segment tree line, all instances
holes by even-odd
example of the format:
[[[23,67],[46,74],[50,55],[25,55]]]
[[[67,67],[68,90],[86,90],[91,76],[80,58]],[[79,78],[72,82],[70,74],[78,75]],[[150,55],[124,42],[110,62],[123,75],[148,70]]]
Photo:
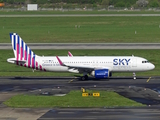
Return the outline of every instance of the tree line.
[[[116,7],[129,7],[133,6],[146,7],[159,7],[160,5],[160,0],[0,0],[0,2],[3,2],[7,4],[25,4],[29,3],[34,4],[53,4],[60,3],[75,4],[94,4],[107,6],[112,5]]]

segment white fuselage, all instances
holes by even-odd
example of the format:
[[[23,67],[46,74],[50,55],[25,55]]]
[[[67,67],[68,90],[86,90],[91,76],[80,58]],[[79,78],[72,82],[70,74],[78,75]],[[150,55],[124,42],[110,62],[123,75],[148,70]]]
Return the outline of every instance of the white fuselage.
[[[83,57],[81,56],[71,57],[62,56],[58,58],[62,59],[61,60],[65,65],[76,66],[90,67],[94,67],[96,69],[102,69],[104,68],[109,69],[110,72],[133,72],[142,71],[146,71],[154,69],[155,66],[151,63],[149,62],[145,59],[141,57],[127,56],[110,56],[104,57],[106,56],[102,56],[96,57],[98,56],[88,57]],[[69,68],[65,66],[61,66],[58,61],[56,57],[38,57],[37,60],[46,71],[66,71],[73,72],[80,73],[75,71],[77,70],[74,69],[72,70],[69,70]]]

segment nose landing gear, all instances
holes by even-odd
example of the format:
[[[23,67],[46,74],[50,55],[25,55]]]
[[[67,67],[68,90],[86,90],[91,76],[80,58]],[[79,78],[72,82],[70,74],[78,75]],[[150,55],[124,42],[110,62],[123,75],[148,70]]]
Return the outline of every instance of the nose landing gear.
[[[137,73],[133,72],[133,79],[136,80],[136,74]]]

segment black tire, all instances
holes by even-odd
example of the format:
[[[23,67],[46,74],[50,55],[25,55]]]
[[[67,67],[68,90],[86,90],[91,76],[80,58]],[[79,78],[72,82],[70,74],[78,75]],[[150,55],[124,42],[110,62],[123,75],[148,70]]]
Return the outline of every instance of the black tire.
[[[87,79],[88,81],[88,76],[87,75],[84,76],[86,81]]]
[[[88,76],[86,75],[84,76],[82,76],[81,79],[83,81],[88,80]]]

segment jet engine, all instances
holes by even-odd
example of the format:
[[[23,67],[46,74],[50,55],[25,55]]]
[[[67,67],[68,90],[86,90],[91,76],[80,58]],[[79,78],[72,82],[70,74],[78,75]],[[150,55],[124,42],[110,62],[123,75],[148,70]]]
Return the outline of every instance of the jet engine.
[[[91,75],[94,76],[96,78],[102,79],[107,78],[112,76],[111,72],[109,72],[109,69],[98,69],[93,71],[92,70]]]

